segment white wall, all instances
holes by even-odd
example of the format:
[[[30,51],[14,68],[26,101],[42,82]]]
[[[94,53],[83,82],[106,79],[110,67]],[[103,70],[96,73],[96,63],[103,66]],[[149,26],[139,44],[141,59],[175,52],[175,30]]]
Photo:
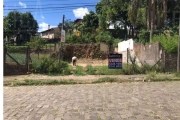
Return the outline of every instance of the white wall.
[[[120,42],[119,44],[118,42],[118,51],[119,53],[125,51],[127,51],[127,47],[129,50],[133,50],[133,48],[134,44],[133,46],[134,42],[132,39],[128,39],[130,40]]]

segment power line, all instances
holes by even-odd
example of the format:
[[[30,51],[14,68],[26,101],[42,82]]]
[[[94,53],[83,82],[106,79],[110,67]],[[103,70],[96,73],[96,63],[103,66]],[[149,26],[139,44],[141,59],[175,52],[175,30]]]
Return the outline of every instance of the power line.
[[[72,10],[68,9],[70,10],[65,9],[67,10],[63,9],[58,9],[54,10],[53,9],[49,10],[43,10],[43,13],[40,13],[44,15],[45,14],[52,14],[63,13],[72,12]],[[34,13],[38,13],[42,11],[38,10],[31,10],[29,11],[25,11],[27,12]],[[22,10],[17,10],[20,12]],[[93,5],[92,7],[94,8]]]
[[[50,1],[55,1],[59,2],[64,1],[68,1],[66,0],[52,0]],[[4,1],[4,3],[15,2],[20,2],[18,1]],[[41,0],[37,0],[35,1],[23,1],[26,2],[37,2]],[[48,0],[42,0],[44,1],[40,1],[43,2],[51,2]]]
[[[66,9],[71,8],[82,7],[86,7],[90,6],[88,7],[94,6],[96,5],[84,5],[82,6],[71,6],[57,7],[50,7],[36,8],[18,8],[6,9],[3,10],[31,10],[44,9],[55,9],[53,10],[58,9]]]
[[[47,4],[35,5],[36,4],[32,5],[27,5],[30,6],[45,6],[58,5],[56,6],[63,5],[82,5],[80,4],[85,5],[90,5],[88,4],[93,5],[97,3],[76,3],[74,4]],[[14,6],[8,6],[4,5],[4,7],[16,7]],[[21,7],[20,5],[19,7]]]

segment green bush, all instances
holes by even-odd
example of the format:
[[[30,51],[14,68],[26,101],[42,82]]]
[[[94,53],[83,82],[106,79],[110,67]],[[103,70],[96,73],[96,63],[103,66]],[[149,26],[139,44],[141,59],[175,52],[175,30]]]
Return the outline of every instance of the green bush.
[[[175,72],[174,75],[179,78],[180,78],[180,72],[178,73],[179,72]]]
[[[67,62],[61,61],[60,64],[60,68],[59,65],[58,60],[53,60],[55,59],[47,57],[43,57],[41,58],[39,59],[41,60],[37,60],[33,61],[31,67],[32,65],[32,69],[36,72],[35,73],[47,74],[51,74],[55,75],[56,74],[68,75],[72,72],[70,72],[71,70]]]
[[[142,29],[139,34],[138,37],[139,37],[139,41],[137,42],[141,43],[144,43],[149,42],[150,38],[150,32],[147,30]]]
[[[104,78],[99,78],[98,80],[91,82],[94,83],[98,83],[109,82],[113,83],[111,82],[117,82],[118,81],[117,78],[106,77]]]
[[[123,64],[123,69],[122,70],[123,74],[128,75],[135,74],[137,69],[137,67],[136,69],[137,65],[136,67],[131,64],[127,64],[129,65],[126,64],[124,66]]]
[[[26,53],[27,49],[27,46],[7,46],[7,51],[10,53]]]
[[[96,69],[91,65],[87,65],[86,68],[86,73],[90,75],[95,75]]]
[[[108,66],[96,66],[95,68],[96,70],[96,74],[101,75],[115,75],[122,74],[122,69],[109,69]]]
[[[160,35],[155,35],[153,38],[153,42],[160,42],[160,43],[164,50],[168,53],[177,53],[178,45],[178,35],[171,36],[167,36],[167,35],[162,34]]]
[[[103,42],[109,45],[112,45],[113,43],[113,38],[110,32],[106,31],[100,31],[95,38],[96,40],[96,42]]]
[[[76,66],[76,69],[73,71],[74,75],[81,76],[81,75],[85,75],[84,70],[83,72],[83,67],[81,66]]]

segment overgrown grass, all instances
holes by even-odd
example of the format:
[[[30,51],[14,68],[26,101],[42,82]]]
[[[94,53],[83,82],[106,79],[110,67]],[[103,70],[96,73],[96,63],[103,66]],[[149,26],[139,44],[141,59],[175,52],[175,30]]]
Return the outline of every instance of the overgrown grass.
[[[84,71],[82,66],[76,66],[76,68],[77,69],[73,70],[73,74],[77,76],[82,76],[86,75]]]
[[[72,80],[33,80],[27,79],[23,81],[10,82],[4,83],[4,86],[34,86],[49,85],[56,85],[71,84],[81,84],[81,82],[79,82]]]
[[[45,74],[54,75],[52,74],[57,75],[70,75],[71,73],[71,69],[68,64],[67,62],[63,61],[60,62],[60,67],[58,61],[57,59],[56,59],[45,56],[43,57],[42,57],[38,60],[32,62],[31,66],[35,73]]]
[[[25,64],[26,60],[26,54],[24,53],[25,54],[21,53],[9,53],[10,55],[11,56],[18,62],[21,64]],[[7,55],[6,56],[6,62],[16,62],[12,59]]]
[[[96,69],[91,65],[87,65],[86,68],[86,73],[89,75],[95,75],[96,73]]]
[[[49,43],[44,46],[47,47],[45,46],[49,47],[54,47],[55,45],[56,44],[51,44]]]
[[[28,46],[7,46],[7,52],[10,53],[26,53],[27,47]]]
[[[179,73],[177,72],[174,73],[175,77],[176,77],[180,78],[180,71]]]
[[[172,79],[172,76],[168,76],[164,75],[163,77],[161,74],[161,76],[154,72],[150,72],[150,74],[149,72],[145,80],[143,81],[146,82],[152,82],[165,81],[180,81],[180,78],[177,78],[173,77]]]
[[[123,73],[122,69],[109,69],[108,66],[97,66],[93,68],[96,70],[96,73],[94,74],[99,75],[116,75],[123,74]]]
[[[4,86],[34,86],[51,85],[68,85],[73,84],[71,85],[76,84],[89,84],[106,83],[111,83],[118,82],[116,83],[131,82],[141,82],[139,81],[126,79],[122,79],[124,80],[114,77],[102,77],[104,78],[100,78],[97,80],[87,81],[83,81],[79,82],[81,81],[71,79],[67,80],[63,79],[61,80],[36,80],[28,79],[21,81],[17,81],[19,80],[6,82],[5,81]],[[176,79],[178,78],[170,78],[166,76],[158,76],[157,74],[153,73],[149,73],[147,77],[145,78],[146,79],[141,81],[144,82],[151,82],[168,81],[180,81],[180,78]]]
[[[94,83],[98,83],[111,82],[112,83],[113,82],[117,82],[119,80],[117,78],[105,77],[103,78],[99,78],[98,80],[91,82]]]

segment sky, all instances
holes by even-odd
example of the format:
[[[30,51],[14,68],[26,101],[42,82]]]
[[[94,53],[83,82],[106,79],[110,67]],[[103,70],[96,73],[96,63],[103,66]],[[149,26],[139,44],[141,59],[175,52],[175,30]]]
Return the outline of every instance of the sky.
[[[57,27],[60,22],[61,24],[63,15],[65,15],[65,20],[68,19],[72,20],[73,21],[79,18],[81,18],[82,19],[84,15],[89,13],[91,10],[95,12],[95,5],[101,0],[4,0],[3,3],[4,6],[3,11],[3,16],[5,16],[10,12],[14,10],[16,10],[23,13],[27,12],[31,12],[31,13],[36,21],[37,20],[39,27],[38,32],[40,32],[48,29],[48,25],[50,25],[50,28]]]

